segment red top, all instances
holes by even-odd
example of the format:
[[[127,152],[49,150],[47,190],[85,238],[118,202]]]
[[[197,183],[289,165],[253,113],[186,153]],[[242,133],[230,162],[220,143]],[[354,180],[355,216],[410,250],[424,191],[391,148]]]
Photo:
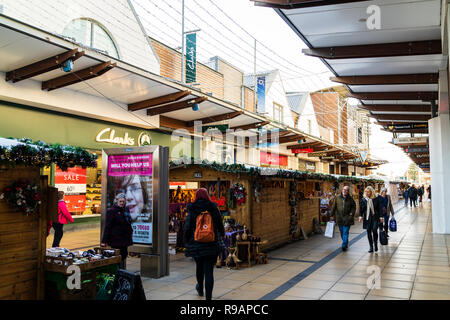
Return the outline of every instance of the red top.
[[[67,208],[66,204],[65,204],[64,200],[60,200],[58,203],[58,222],[62,224],[68,224],[69,220],[72,224],[74,221],[70,213]]]

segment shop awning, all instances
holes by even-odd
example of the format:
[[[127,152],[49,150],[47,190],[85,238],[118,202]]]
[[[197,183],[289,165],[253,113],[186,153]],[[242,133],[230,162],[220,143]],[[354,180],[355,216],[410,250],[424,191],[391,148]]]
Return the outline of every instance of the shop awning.
[[[290,26],[309,48],[303,51],[307,55],[320,58],[335,76],[330,79],[346,86],[349,91],[348,96],[361,100],[361,107],[369,111],[371,116],[388,131],[393,132],[395,138],[397,132],[427,133],[429,128],[424,126],[432,116],[432,107],[438,99],[438,86],[439,70],[446,68],[446,60],[442,54],[441,31],[441,0],[423,0],[411,1],[399,0],[387,1],[373,0],[369,1],[311,0],[254,0],[257,5],[273,7],[283,20]],[[371,4],[380,8],[382,29],[377,30],[369,29],[367,9]],[[394,125],[407,125],[397,130]]]

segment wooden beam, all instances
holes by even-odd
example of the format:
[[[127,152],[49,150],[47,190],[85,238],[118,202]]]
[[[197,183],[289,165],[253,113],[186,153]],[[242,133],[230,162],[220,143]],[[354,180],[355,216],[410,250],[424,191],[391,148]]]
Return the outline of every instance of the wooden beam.
[[[175,119],[161,115],[159,117],[160,122],[160,126],[163,127],[175,129],[186,129],[191,132],[195,131],[194,130],[194,128],[188,128],[185,121]]]
[[[425,74],[416,74],[394,75],[381,75],[359,76],[351,76],[331,77],[330,80],[336,82],[349,85],[376,85],[399,84],[438,84],[439,73],[427,73]]]
[[[372,44],[368,45],[343,46],[315,48],[309,49],[303,49],[302,51],[305,55],[317,57],[325,59],[351,59],[366,58],[385,57],[404,56],[423,55],[442,54],[441,40],[429,40],[425,41],[419,41],[395,43]]]
[[[200,97],[193,100],[191,99],[178,102],[153,108],[147,110],[147,115],[149,116],[153,116],[166,113],[180,110],[193,107],[195,104],[199,104],[207,100],[207,97]]]
[[[304,138],[304,136],[300,135],[293,135],[295,136],[290,136],[280,137],[279,139],[279,143],[282,144],[291,142],[298,141]]]
[[[145,109],[163,104],[174,102],[179,100],[191,94],[191,91],[188,90],[177,92],[170,94],[150,99],[134,103],[128,105],[128,110],[131,111],[136,111],[140,110]]]
[[[109,61],[75,72],[73,72],[64,76],[49,80],[42,83],[42,90],[46,90],[50,91],[54,90],[74,84],[94,78],[102,75],[110,70],[116,66],[116,63],[112,63]]]
[[[262,127],[266,125],[270,124],[270,121],[263,121],[261,122],[255,123],[246,125],[238,126],[230,128],[232,130],[242,130],[244,131],[252,129],[256,129],[260,127]]]
[[[375,92],[355,93],[347,93],[347,97],[350,97],[362,100],[418,100],[429,101],[438,99],[438,92]]]
[[[370,1],[368,0],[250,0],[254,1],[256,6],[275,8],[284,9],[290,9],[303,8],[324,6],[331,5],[350,3],[357,2]]]
[[[431,112],[431,105],[426,104],[414,105],[397,105],[377,104],[369,105],[371,104],[362,104],[357,107],[370,111],[381,112]]]
[[[74,49],[54,56],[17,69],[11,71],[6,73],[6,81],[11,81],[14,83],[45,73],[61,68],[63,63],[68,60],[76,61],[78,59],[82,57],[85,53],[84,51],[79,52],[78,49]]]
[[[194,127],[194,121],[201,121],[202,125],[210,123],[212,123],[220,121],[229,120],[239,116],[243,114],[243,111],[235,111],[237,112],[233,112],[219,115],[215,116],[206,117],[201,119],[190,121],[189,120],[186,124],[187,127]]]
[[[432,118],[431,117],[431,113],[430,115],[420,115],[410,114],[404,113],[406,114],[372,114],[371,117],[373,117],[377,119],[378,120],[393,120],[391,121],[400,120],[421,121],[427,121]]]

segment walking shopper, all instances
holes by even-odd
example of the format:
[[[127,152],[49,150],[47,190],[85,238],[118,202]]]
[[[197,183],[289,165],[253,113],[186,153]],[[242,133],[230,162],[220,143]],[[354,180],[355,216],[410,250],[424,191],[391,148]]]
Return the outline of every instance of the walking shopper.
[[[419,205],[422,204],[422,197],[424,193],[423,188],[423,186],[422,186],[418,188],[417,191],[418,196],[419,200]]]
[[[410,206],[413,207],[413,204],[415,208],[416,206],[417,192],[417,188],[416,190],[415,185],[413,185],[409,188],[408,192],[408,196],[410,200]]]
[[[132,224],[131,226],[132,219],[130,213],[126,207],[126,196],[123,192],[116,196],[114,204],[107,212],[105,226],[101,246],[104,247],[109,246],[115,249],[119,249],[122,258],[121,265],[120,265],[122,269],[126,269],[126,259],[128,256],[128,247],[133,244],[132,236],[133,234]]]
[[[378,197],[378,199],[380,206],[380,213],[384,220],[384,224],[383,227],[387,237],[389,237],[388,233],[389,229],[389,217],[390,215],[394,216],[394,211],[390,195],[387,195],[387,190],[386,188],[382,188]]]
[[[363,220],[363,228],[367,230],[367,234],[370,247],[369,253],[376,252],[378,251],[378,230],[379,222],[383,223],[384,221],[382,217],[380,217],[380,207],[378,198],[376,197],[374,189],[369,185],[365,190],[364,196],[360,203],[359,216],[359,221]]]
[[[348,186],[345,186],[341,194],[335,197],[331,210],[331,215],[336,222],[339,227],[340,232],[342,241],[342,250],[345,251],[348,249],[348,241],[350,226],[354,224],[354,217],[356,210],[356,204],[350,194]]]
[[[409,196],[408,195],[408,187],[406,187],[404,191],[404,194],[403,194],[405,202],[405,207],[409,206],[408,205]]]
[[[187,206],[188,215],[186,219],[185,230],[186,256],[194,258],[196,265],[196,272],[197,282],[196,289],[199,296],[203,296],[205,288],[206,300],[211,300],[214,283],[213,271],[221,248],[221,240],[225,233],[221,215],[216,203],[212,202],[205,188],[199,188],[196,194],[195,201]],[[211,236],[205,237],[201,235],[208,232],[211,232]]]
[[[64,192],[59,190],[58,195],[58,220],[57,222],[53,221],[52,224],[54,231],[54,238],[53,242],[52,247],[60,247],[60,242],[63,236],[63,227],[64,225],[69,223],[69,222],[73,223],[74,221],[70,213],[67,208],[66,204],[64,200]]]

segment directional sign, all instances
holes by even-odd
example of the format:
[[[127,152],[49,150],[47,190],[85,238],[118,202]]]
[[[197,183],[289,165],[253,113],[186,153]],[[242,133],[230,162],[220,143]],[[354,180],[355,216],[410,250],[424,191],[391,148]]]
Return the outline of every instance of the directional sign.
[[[296,154],[305,153],[312,153],[313,151],[313,149],[311,148],[306,148],[304,149],[292,149],[292,153]]]
[[[394,138],[393,141],[394,144],[404,144],[423,143],[428,143],[428,137],[406,137],[402,138]]]
[[[411,124],[388,125],[387,128],[388,129],[391,131],[399,130],[412,129],[426,129],[428,128],[428,124],[427,123],[423,124],[419,124],[409,123]]]
[[[427,147],[424,147],[420,148],[406,148],[405,151],[407,153],[424,153],[429,152],[429,148]]]

